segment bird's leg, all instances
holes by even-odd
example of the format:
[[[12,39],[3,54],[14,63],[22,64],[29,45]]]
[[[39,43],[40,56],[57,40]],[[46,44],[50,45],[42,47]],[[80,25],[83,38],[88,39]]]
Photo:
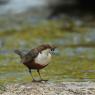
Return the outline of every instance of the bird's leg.
[[[41,74],[40,76],[40,71],[38,69],[37,71],[40,77],[40,81],[49,81],[47,80],[42,79]]]
[[[41,80],[42,80],[42,78],[40,74],[40,71],[38,69],[37,71],[39,75]]]
[[[36,81],[33,77],[31,70],[30,68],[29,71],[29,72],[33,80],[31,81]]]

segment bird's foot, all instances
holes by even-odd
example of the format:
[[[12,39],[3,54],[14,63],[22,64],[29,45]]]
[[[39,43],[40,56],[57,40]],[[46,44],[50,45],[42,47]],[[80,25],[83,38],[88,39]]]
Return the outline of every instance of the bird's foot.
[[[47,82],[49,80],[42,79],[39,81],[43,82]]]
[[[45,80],[43,79],[37,80],[33,79],[32,82],[47,82],[49,80]]]
[[[37,80],[33,79],[32,82],[37,82]]]

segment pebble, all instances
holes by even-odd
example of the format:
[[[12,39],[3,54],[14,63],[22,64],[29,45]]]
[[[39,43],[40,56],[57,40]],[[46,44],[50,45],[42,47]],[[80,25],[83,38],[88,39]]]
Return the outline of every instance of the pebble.
[[[1,93],[0,94],[1,95],[95,95],[95,83],[93,82],[70,82],[54,83],[50,83],[46,82],[48,83],[44,83],[40,82],[42,83],[35,83],[19,84],[10,84],[6,86],[7,90]]]

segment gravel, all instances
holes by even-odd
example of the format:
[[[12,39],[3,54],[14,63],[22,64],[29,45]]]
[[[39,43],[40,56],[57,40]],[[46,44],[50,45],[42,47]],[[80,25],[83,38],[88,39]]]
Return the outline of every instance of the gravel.
[[[1,93],[0,94],[1,95],[95,95],[95,83],[93,82],[66,82],[56,83],[46,82],[42,82],[40,83],[36,82],[34,83],[35,82],[31,83],[17,84],[12,84],[6,85],[6,90]]]

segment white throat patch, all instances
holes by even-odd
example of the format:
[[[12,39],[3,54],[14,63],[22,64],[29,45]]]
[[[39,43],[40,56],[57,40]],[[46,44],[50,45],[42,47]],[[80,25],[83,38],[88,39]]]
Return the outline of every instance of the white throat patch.
[[[47,49],[45,50],[38,54],[39,55],[35,58],[35,62],[42,65],[46,65],[50,62],[51,58],[51,55],[49,51],[51,50],[49,49]]]

